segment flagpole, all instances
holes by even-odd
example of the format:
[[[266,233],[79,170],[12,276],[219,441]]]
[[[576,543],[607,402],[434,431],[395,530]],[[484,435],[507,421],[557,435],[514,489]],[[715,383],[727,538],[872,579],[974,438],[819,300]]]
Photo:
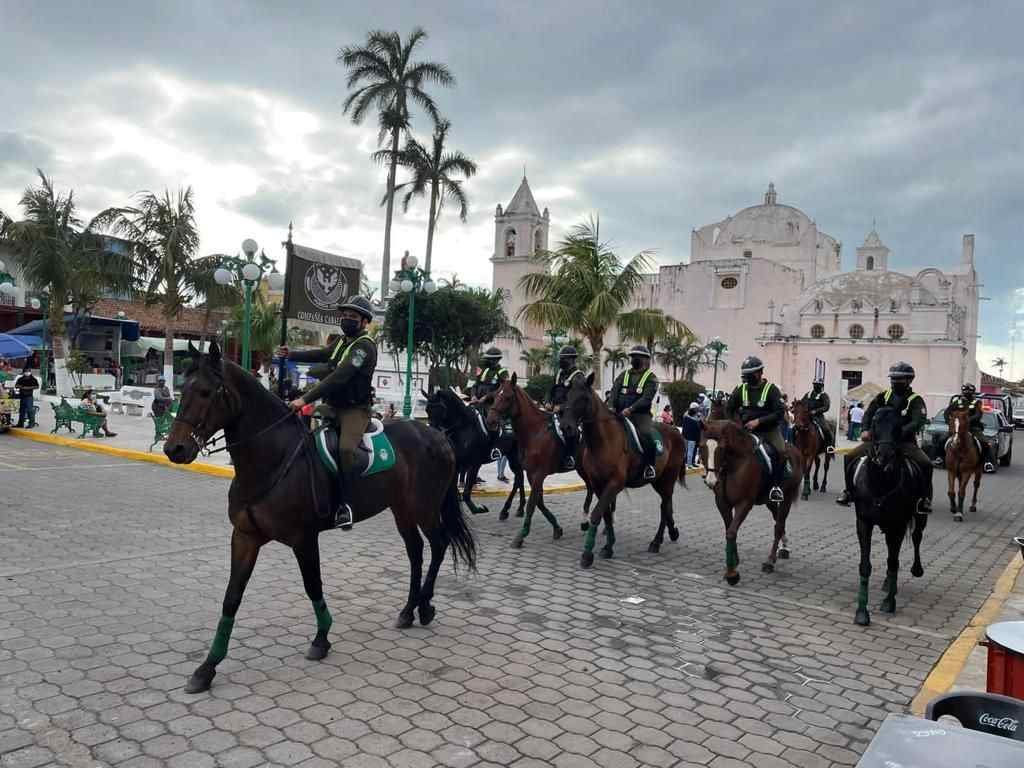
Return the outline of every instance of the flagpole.
[[[293,248],[292,237],[292,224],[290,221],[287,241],[284,243],[286,252],[286,260],[284,274],[284,284],[281,311],[280,346],[287,346],[287,317],[289,309],[289,281],[292,271]],[[278,395],[283,398],[285,394],[285,387],[284,383],[288,364],[283,356],[278,359]]]

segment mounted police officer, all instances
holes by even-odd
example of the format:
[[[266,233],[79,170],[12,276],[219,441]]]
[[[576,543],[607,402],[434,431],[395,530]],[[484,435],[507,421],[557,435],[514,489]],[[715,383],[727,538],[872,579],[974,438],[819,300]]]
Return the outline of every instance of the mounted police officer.
[[[569,388],[577,378],[582,378],[583,374],[577,367],[578,352],[574,346],[565,346],[560,349],[558,358],[559,368],[548,395],[548,402],[556,414],[560,412],[566,401]],[[575,468],[574,458],[578,435],[563,431],[562,436],[565,447],[562,467],[566,472]]]
[[[919,508],[921,512],[930,512],[932,508],[932,477],[933,467],[928,457],[917,443],[917,435],[924,427],[927,421],[927,412],[923,398],[912,390],[911,384],[915,376],[914,368],[906,362],[898,362],[889,369],[891,388],[878,394],[869,405],[863,417],[861,438],[864,442],[846,454],[844,464],[846,488],[836,500],[838,504],[849,505],[852,498],[851,473],[846,470],[867,454],[869,447],[871,424],[876,411],[884,406],[898,409],[902,418],[902,439],[899,444],[899,449],[903,456],[917,464],[921,472],[923,487]]]
[[[377,346],[366,330],[373,318],[373,310],[369,300],[361,296],[356,296],[340,306],[340,323],[343,334],[337,343],[320,349],[292,353],[285,346],[279,349],[278,354],[292,361],[321,364],[310,369],[319,380],[318,384],[302,396],[289,402],[290,407],[297,412],[308,404],[321,400],[334,411],[333,415],[339,432],[339,470],[338,474],[339,506],[335,515],[335,526],[347,530],[352,527],[353,517],[347,494],[348,476],[357,458],[356,453],[371,416],[372,400],[372,378],[377,360]]]
[[[952,398],[946,410],[947,422],[952,410],[966,410],[970,412],[969,423],[971,434],[978,440],[982,450],[985,472],[995,472],[995,461],[990,443],[985,438],[984,431],[982,401],[977,398],[977,392],[975,386],[971,383],[964,383],[961,389],[961,394]]]
[[[749,356],[741,364],[741,385],[735,388],[726,405],[726,417],[730,419],[738,418],[748,430],[770,445],[775,450],[776,458],[782,465],[782,480],[788,478],[791,473],[787,449],[780,430],[785,421],[785,408],[779,388],[763,378],[763,362],[756,356]],[[785,498],[779,485],[773,485],[769,492],[769,502],[781,502]]]
[[[819,430],[830,453],[834,449],[835,437],[825,418],[825,414],[830,410],[831,405],[829,396],[824,390],[824,380],[817,376],[813,382],[811,391],[805,393],[801,401],[806,405],[813,422]]]
[[[500,365],[502,354],[498,347],[490,347],[482,356],[483,365],[479,377],[471,386],[471,397],[470,405],[475,405],[497,390],[500,386],[501,382],[509,376],[509,371]]]
[[[643,459],[645,463],[643,478],[652,481],[656,476],[654,465],[656,461],[652,407],[657,391],[658,381],[650,367],[651,353],[646,347],[637,345],[629,351],[630,368],[616,378],[611,390],[608,405],[618,414],[629,419],[636,429],[643,452]]]

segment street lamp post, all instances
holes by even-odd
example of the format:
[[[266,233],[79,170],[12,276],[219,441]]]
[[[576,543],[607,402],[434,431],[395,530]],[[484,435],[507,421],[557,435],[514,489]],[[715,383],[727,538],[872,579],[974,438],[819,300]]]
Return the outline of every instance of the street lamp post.
[[[717,393],[717,376],[720,358],[728,350],[728,345],[716,336],[706,345],[715,352],[714,363],[713,384],[712,391],[714,397]]]
[[[254,287],[258,284],[270,267],[269,277],[272,289],[277,290],[281,288],[284,278],[277,270],[273,261],[260,250],[259,261],[255,260],[258,246],[255,240],[248,238],[241,245],[245,258],[225,256],[220,258],[220,267],[214,272],[214,280],[221,285],[228,285],[235,281],[242,282],[244,290],[244,308],[243,315],[241,365],[244,370],[251,372],[251,327],[252,295]]]
[[[429,295],[436,291],[437,286],[426,271],[418,267],[418,259],[406,252],[399,269],[389,286],[395,295],[400,291],[409,296],[407,327],[407,344],[406,377],[404,390],[403,413],[404,418],[409,419],[412,415],[412,402],[411,389],[414,349],[414,323],[416,294],[421,291]]]

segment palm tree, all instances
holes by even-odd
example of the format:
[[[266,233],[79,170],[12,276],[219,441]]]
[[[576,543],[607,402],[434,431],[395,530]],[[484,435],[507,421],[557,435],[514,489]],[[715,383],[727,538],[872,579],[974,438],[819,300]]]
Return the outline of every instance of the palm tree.
[[[57,390],[61,396],[71,396],[71,381],[68,375],[66,357],[69,347],[64,316],[65,307],[70,304],[80,321],[99,299],[104,290],[126,291],[134,285],[135,265],[130,252],[126,252],[119,246],[115,251],[110,240],[100,233],[112,213],[109,208],[84,225],[77,215],[73,191],[57,193],[48,177],[39,169],[40,186],[28,186],[19,202],[25,217],[17,222],[0,210],[0,239],[13,250],[27,283],[40,290],[50,290],[48,325],[53,344]]]
[[[195,270],[191,280],[196,296],[202,298],[204,315],[199,348],[201,352],[205,350],[206,339],[210,332],[210,321],[213,311],[220,309],[230,309],[241,303],[243,299],[242,289],[236,283],[222,285],[216,282],[214,274],[227,254],[214,254],[195,261],[194,268]]]
[[[446,200],[459,204],[459,217],[464,223],[467,219],[469,201],[457,176],[461,176],[468,180],[477,172],[477,165],[457,149],[446,153],[444,143],[451,125],[448,120],[441,120],[434,129],[432,149],[428,150],[413,137],[408,137],[404,149],[399,153],[398,164],[412,171],[412,179],[396,187],[394,191],[407,190],[403,200],[403,211],[407,211],[413,197],[426,195],[429,186],[429,197],[428,222],[424,269],[429,274],[432,261],[432,245],[437,221]],[[379,162],[391,162],[391,150],[381,150],[372,156]],[[389,199],[385,195],[382,205]]]
[[[191,187],[180,190],[173,199],[167,189],[161,197],[151,192],[143,192],[138,195],[135,206],[118,210],[110,219],[114,231],[124,236],[132,243],[145,263],[146,303],[161,304],[165,327],[164,374],[169,385],[173,387],[173,359],[174,321],[183,307],[197,295],[197,279],[202,273],[193,259],[199,244],[199,236]]]
[[[526,365],[528,377],[533,377],[539,375],[545,365],[549,363],[551,359],[550,350],[543,348],[531,348],[522,352],[519,359]]]
[[[619,367],[624,367],[628,361],[628,353],[621,347],[616,347],[605,350],[605,364],[612,366],[612,378],[615,379]]]
[[[1002,378],[1004,367],[1008,364],[1007,360],[1000,356],[993,360],[993,366],[999,370],[1000,374],[1000,378]]]
[[[278,345],[280,328],[280,304],[267,302],[261,292],[255,292],[250,314],[250,348],[258,364],[270,358]],[[240,336],[244,326],[244,305],[238,304],[233,308],[229,327],[230,331]]]
[[[442,121],[436,105],[424,88],[429,83],[447,87],[454,85],[456,79],[445,65],[437,62],[412,60],[414,48],[428,36],[422,28],[416,27],[403,42],[399,33],[380,30],[370,31],[364,45],[343,47],[336,58],[348,69],[347,87],[351,90],[344,103],[343,112],[350,115],[353,123],[360,124],[372,108],[378,111],[380,144],[390,136],[390,147],[384,244],[382,266],[381,295],[386,299],[389,282],[391,234],[400,138],[410,125],[410,104],[417,103],[438,124]]]
[[[677,380],[677,376],[679,368],[685,368],[688,359],[686,355],[686,350],[683,340],[677,336],[669,336],[662,340],[661,345],[661,349],[654,351],[654,356],[657,362],[666,368],[671,370],[671,376],[673,381]]]
[[[600,361],[605,335],[610,327],[619,321],[641,283],[643,272],[651,267],[651,254],[648,250],[637,254],[624,264],[607,243],[601,243],[599,236],[599,220],[595,218],[586,223],[574,226],[553,252],[542,252],[533,257],[543,269],[523,277],[519,283],[528,298],[535,299],[520,310],[519,315],[537,326],[565,328],[577,332],[587,340],[595,359]],[[602,371],[598,366],[595,370],[595,385],[600,389],[602,385]]]
[[[693,335],[686,325],[667,314],[662,309],[648,308],[640,308],[623,314],[618,321],[618,329],[623,340],[642,341],[653,354],[656,340],[671,337],[678,338]]]

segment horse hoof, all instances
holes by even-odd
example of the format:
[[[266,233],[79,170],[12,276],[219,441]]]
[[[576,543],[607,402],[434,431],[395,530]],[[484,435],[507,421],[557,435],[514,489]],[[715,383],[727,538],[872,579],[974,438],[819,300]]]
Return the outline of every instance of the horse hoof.
[[[924,570],[922,566],[918,564],[914,564],[911,569],[911,575],[916,578],[922,577],[924,573]]]
[[[737,585],[740,581],[740,577],[739,573],[736,573],[732,575],[726,575],[725,578],[726,582],[731,586]]]
[[[589,528],[589,522],[585,521],[580,524],[580,529],[582,532],[586,532]]]
[[[503,521],[508,519],[509,515],[509,513],[507,510],[503,510],[499,515],[498,517],[499,521]]]
[[[318,661],[322,660],[327,656],[331,646],[330,642],[325,639],[322,643],[318,643],[315,639],[311,644],[305,656],[306,659],[312,661]]]
[[[524,540],[521,536],[517,536],[512,540],[510,544],[510,548],[515,549],[521,549],[523,546]]]
[[[649,543],[648,550],[649,553],[656,553],[660,552],[660,543],[656,541],[652,541]]]
[[[790,550],[783,548],[781,548],[778,553],[778,559],[790,559]]]
[[[670,540],[674,542],[679,539],[679,531],[677,527],[669,528],[668,532]]]
[[[418,610],[420,624],[423,626],[428,626],[433,620],[436,614],[436,608],[429,604],[420,606]]]
[[[489,511],[487,507],[481,505],[477,506],[471,508],[471,512],[475,515],[487,514]]]
[[[775,565],[770,562],[766,562],[762,564],[762,572],[767,573],[773,573],[775,569]]]
[[[953,516],[953,520],[956,522],[962,522],[964,518],[962,514],[960,513],[954,513]]]
[[[808,500],[810,496],[810,492],[803,492],[801,495],[801,499],[804,500]]]
[[[564,534],[563,528],[559,527],[555,527],[553,530],[553,540],[558,540],[562,538]]]
[[[212,681],[216,673],[214,669],[205,669],[201,665],[190,677],[185,686],[185,692],[189,694],[195,694],[207,691],[210,689]]]
[[[969,508],[969,512],[972,514],[976,514],[977,512],[977,508],[976,506],[972,506]]]
[[[410,609],[408,610],[403,610],[399,615],[395,623],[395,628],[401,629],[405,629],[409,628],[413,625],[414,621],[413,611]]]
[[[854,624],[865,627],[870,625],[870,615],[866,608],[858,608],[855,615]]]
[[[880,606],[880,610],[885,613],[894,614],[896,609],[895,599],[886,598],[881,602]]]
[[[515,517],[518,518],[523,518],[525,515],[525,510],[521,508],[516,513]]]
[[[581,554],[580,563],[581,567],[585,569],[589,569],[592,565],[594,560],[594,556],[592,552],[585,551]]]
[[[614,555],[612,547],[607,545],[602,547],[599,554],[602,559],[612,559]]]

